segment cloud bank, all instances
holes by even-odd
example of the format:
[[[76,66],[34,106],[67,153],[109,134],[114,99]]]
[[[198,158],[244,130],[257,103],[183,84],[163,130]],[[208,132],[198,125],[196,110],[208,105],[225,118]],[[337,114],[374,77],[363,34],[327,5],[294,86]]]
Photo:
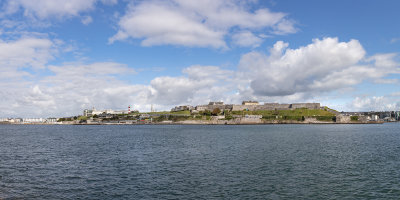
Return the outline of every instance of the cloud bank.
[[[192,47],[207,47],[227,49],[229,45],[225,42],[228,37],[236,44],[240,46],[257,46],[264,40],[256,34],[267,32],[271,34],[280,34],[278,35],[293,33],[297,31],[292,20],[289,19],[285,13],[277,12],[273,12],[266,8],[251,10],[252,1],[220,0],[193,1],[183,0],[171,0],[167,1],[152,0],[137,2],[130,4],[124,16],[121,17],[118,24],[118,31],[114,36],[109,39],[110,43],[120,40],[124,40],[130,38],[141,39],[141,46],[168,45],[174,45]],[[238,31],[232,35],[230,31]]]
[[[31,21],[29,24],[32,25],[32,23],[36,25],[43,26],[48,26],[47,22],[54,19],[61,20],[68,18],[75,17],[80,17],[82,13],[86,13],[95,9],[96,8],[96,4],[101,3],[105,5],[113,5],[117,3],[117,0],[5,0],[2,5],[2,11],[0,11],[0,18],[6,16],[11,16],[22,11],[22,15]],[[20,22],[12,20],[2,20],[3,25],[4,23],[14,26],[27,26],[26,21]],[[87,25],[94,20],[89,16],[82,16],[82,24]]]
[[[79,114],[83,109],[92,107],[103,108],[124,109],[129,105],[133,105],[134,109],[149,110],[151,105],[160,110],[170,109],[173,105],[186,104],[196,105],[220,100],[230,103],[238,103],[242,100],[249,99],[272,102],[292,102],[321,100],[316,98],[353,87],[364,81],[374,81],[383,79],[392,74],[400,74],[399,63],[395,61],[396,54],[379,54],[368,57],[366,52],[358,40],[352,40],[345,42],[341,42],[336,38],[313,39],[311,44],[294,49],[289,48],[289,44],[279,40],[266,52],[253,51],[243,55],[236,69],[230,69],[218,66],[205,66],[195,65],[182,69],[182,76],[164,76],[156,77],[147,84],[131,84],[120,79],[121,76],[133,78],[137,76],[137,72],[124,64],[112,62],[78,63],[72,63],[60,65],[49,65],[48,63],[58,52],[56,42],[48,39],[32,38],[22,38],[14,41],[1,41],[0,46],[0,62],[3,72],[8,72],[7,78],[3,77],[0,82],[0,86],[3,102],[0,107],[3,116],[13,116],[19,113],[23,113],[27,116],[62,116]],[[398,108],[400,100],[394,93],[388,102],[387,97],[371,97],[365,98],[357,97],[350,106],[356,110],[375,109],[381,110]],[[45,70],[47,75],[38,76],[34,69]],[[387,105],[381,108],[377,105]]]

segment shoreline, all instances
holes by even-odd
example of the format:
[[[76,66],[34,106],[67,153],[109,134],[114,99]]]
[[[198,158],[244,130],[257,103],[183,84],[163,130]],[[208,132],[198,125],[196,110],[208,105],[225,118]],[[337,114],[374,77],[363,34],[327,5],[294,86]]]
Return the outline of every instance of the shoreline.
[[[397,123],[395,122],[376,122],[372,121],[368,122],[273,122],[251,123],[237,123],[215,122],[197,122],[197,123],[192,121],[186,122],[188,121],[182,121],[178,122],[171,122],[165,123],[161,122],[143,123],[0,123],[0,125],[81,125],[79,126],[86,125],[90,125],[88,126],[97,125],[279,125],[283,124],[292,125],[294,124],[299,125],[332,125],[355,124],[376,124],[393,123]]]

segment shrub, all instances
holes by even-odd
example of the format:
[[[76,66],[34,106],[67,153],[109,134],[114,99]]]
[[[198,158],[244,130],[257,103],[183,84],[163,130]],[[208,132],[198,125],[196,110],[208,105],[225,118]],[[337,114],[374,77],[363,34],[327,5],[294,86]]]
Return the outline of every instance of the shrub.
[[[84,116],[80,116],[79,118],[78,116],[75,120],[75,118],[74,116],[75,121],[77,119],[80,120],[87,120],[88,117]]]
[[[202,115],[207,116],[211,116],[211,112],[208,110],[204,110],[206,111],[200,111],[199,114]]]
[[[359,120],[359,116],[350,116],[351,121],[358,121]]]
[[[210,113],[214,116],[216,116],[222,111],[218,108],[214,108],[212,112]]]
[[[234,118],[230,115],[225,115],[225,119],[228,120],[230,120]]]
[[[272,120],[276,119],[276,116],[264,115],[263,114],[262,118],[268,120]]]
[[[302,116],[283,116],[283,119],[286,120],[293,120],[302,121],[303,117],[302,119]]]
[[[318,116],[315,118],[319,121],[332,121],[335,119],[331,116]]]

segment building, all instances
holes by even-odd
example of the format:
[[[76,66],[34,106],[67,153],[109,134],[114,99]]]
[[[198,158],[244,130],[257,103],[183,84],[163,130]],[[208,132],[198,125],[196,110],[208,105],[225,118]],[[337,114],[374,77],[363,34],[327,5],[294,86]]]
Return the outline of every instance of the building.
[[[142,114],[139,116],[139,119],[143,120],[141,119],[147,119],[151,117],[149,114]]]
[[[22,123],[23,121],[23,119],[21,118],[12,118],[14,119],[10,119],[9,122],[12,123]]]
[[[371,121],[378,121],[379,120],[379,116],[374,114],[372,115],[371,116]]]
[[[207,105],[199,105],[195,107],[195,110],[199,112],[200,111],[212,111],[217,108],[221,110],[221,111],[226,110],[232,110],[233,106],[232,104],[225,104],[222,102],[209,102],[209,104]]]
[[[47,118],[46,121],[48,123],[56,123],[57,122],[57,118]]]
[[[193,106],[188,105],[185,105],[181,106],[177,106],[171,109],[172,112],[182,111],[189,110],[189,111],[194,109]]]
[[[224,105],[224,102],[209,102],[208,106],[209,105]]]
[[[400,111],[395,111],[395,119],[398,121],[400,121]]]
[[[260,105],[258,101],[243,101],[241,105],[227,104],[222,103],[224,102],[211,102],[210,101],[208,105],[200,105],[196,106],[194,110],[197,112],[204,111],[212,111],[217,108],[221,110],[239,111],[248,110],[246,111],[268,110],[292,110],[304,108],[307,109],[321,109],[320,103],[296,103],[290,104],[268,103],[264,103],[264,105]]]
[[[44,123],[45,121],[45,119],[43,118],[25,118],[21,121],[24,123]]]
[[[255,105],[255,103],[250,103],[250,105],[245,105],[243,102],[242,105],[233,105],[232,111],[241,111],[245,110],[249,111],[266,110],[292,110],[304,108],[307,109],[321,109],[320,103],[297,103],[289,104],[269,103],[264,103],[264,105]]]
[[[85,109],[83,112],[83,116],[87,116],[88,117],[92,116],[97,115],[97,116],[103,114],[103,113],[108,114],[114,115],[123,114],[129,114],[130,112],[129,110],[125,110],[115,111],[111,109],[101,110],[96,110],[94,107],[93,109],[89,110],[91,109]]]
[[[243,100],[242,105],[259,105],[259,102],[257,101],[244,101]]]

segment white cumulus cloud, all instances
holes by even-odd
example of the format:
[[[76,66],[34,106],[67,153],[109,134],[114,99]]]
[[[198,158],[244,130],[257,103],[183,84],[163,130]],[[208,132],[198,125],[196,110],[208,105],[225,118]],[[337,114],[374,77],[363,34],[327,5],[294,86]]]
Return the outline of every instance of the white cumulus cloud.
[[[80,16],[83,13],[91,11],[95,9],[97,3],[100,2],[106,5],[113,5],[117,3],[117,0],[5,0],[0,12],[0,18],[6,16],[11,16],[17,13],[19,14],[21,12],[23,16],[28,17],[26,18],[31,19],[30,23],[26,23],[24,20],[20,22],[12,20],[6,20],[5,22],[16,24],[17,23],[27,26],[34,24],[38,26],[47,26],[50,24],[47,24],[48,20],[57,19],[59,20],[67,18]],[[92,22],[92,18],[90,16],[86,16],[82,19],[82,23],[86,25]]]
[[[124,80],[134,79],[137,74],[135,70],[124,64],[112,62],[74,63],[55,65],[49,65],[48,61],[54,57],[54,41],[48,39],[32,38],[24,38],[14,41],[0,41],[0,63],[2,72],[9,72],[15,75],[23,73],[10,81],[10,76],[1,74],[0,85],[0,93],[2,100],[0,106],[1,116],[48,116],[63,116],[80,114],[82,110],[93,106],[99,109],[126,109],[128,105],[132,105],[134,109],[149,110],[151,105],[160,110],[167,110],[176,105],[188,104],[193,105],[205,104],[209,101],[223,101],[227,103],[239,103],[243,100],[249,99],[258,101],[288,103],[306,101],[320,102],[327,99],[326,95],[348,89],[365,81],[375,82],[384,79],[388,79],[389,75],[400,73],[396,54],[380,54],[368,56],[359,41],[355,40],[341,42],[336,38],[314,39],[311,44],[293,49],[289,49],[289,44],[281,41],[276,42],[269,52],[251,52],[243,55],[236,69],[213,66],[194,65],[183,69],[181,76],[164,76],[156,77],[147,84],[133,84]],[[381,97],[357,97],[347,106],[347,110],[388,110],[397,109],[399,104],[398,93]],[[29,71],[22,71],[26,68],[31,69],[47,69],[46,76],[37,76]],[[11,50],[8,55],[7,49]]]
[[[389,111],[400,110],[400,99],[398,98],[392,98],[384,96],[374,96],[370,97],[357,97],[353,100],[349,106],[352,109],[356,111]]]
[[[272,12],[265,8],[252,11],[248,8],[252,5],[251,1],[221,0],[206,1],[184,0],[171,0],[167,1],[151,0],[132,3],[128,8],[125,15],[121,18],[118,24],[119,28],[117,34],[110,38],[109,42],[131,38],[140,39],[143,46],[163,45],[167,44],[194,47],[202,47],[227,48],[226,39],[233,28],[238,29],[245,32],[234,35],[234,39],[239,45],[246,46],[253,46],[261,42],[262,39],[250,34],[257,31],[284,34],[292,33],[296,32],[293,22],[287,19],[287,14],[278,12]]]
[[[314,39],[312,44],[294,49],[288,48],[288,44],[281,41],[277,42],[268,54],[260,52],[252,52],[244,55],[240,60],[239,69],[246,76],[255,95],[262,96],[284,96],[299,93],[315,93],[328,92],[358,84],[365,80],[373,80],[382,78],[389,74],[399,72],[399,64],[393,61],[394,54],[387,54],[377,55],[367,58],[365,50],[357,40],[351,40],[348,42],[339,42],[338,38],[325,38],[323,39]]]
[[[249,31],[245,31],[243,32],[237,33],[232,36],[233,43],[239,46],[246,47],[257,47],[261,44],[263,40],[259,37],[255,36],[254,34]]]
[[[66,1],[62,0],[38,0],[34,1],[30,0],[11,0],[13,1],[8,1],[5,7],[5,13],[11,14],[16,12],[22,8],[25,16],[30,17],[36,17],[40,19],[44,19],[50,17],[56,17],[60,18],[68,16],[77,16],[80,12],[87,11],[93,9],[95,4],[96,0],[70,0]]]
[[[4,41],[0,40],[0,61],[1,69],[8,68],[20,68],[29,66],[38,67],[40,68],[52,58],[53,58],[54,48],[55,44],[51,40],[43,38],[35,38],[32,37],[28,38],[21,38],[17,40],[9,41]]]

